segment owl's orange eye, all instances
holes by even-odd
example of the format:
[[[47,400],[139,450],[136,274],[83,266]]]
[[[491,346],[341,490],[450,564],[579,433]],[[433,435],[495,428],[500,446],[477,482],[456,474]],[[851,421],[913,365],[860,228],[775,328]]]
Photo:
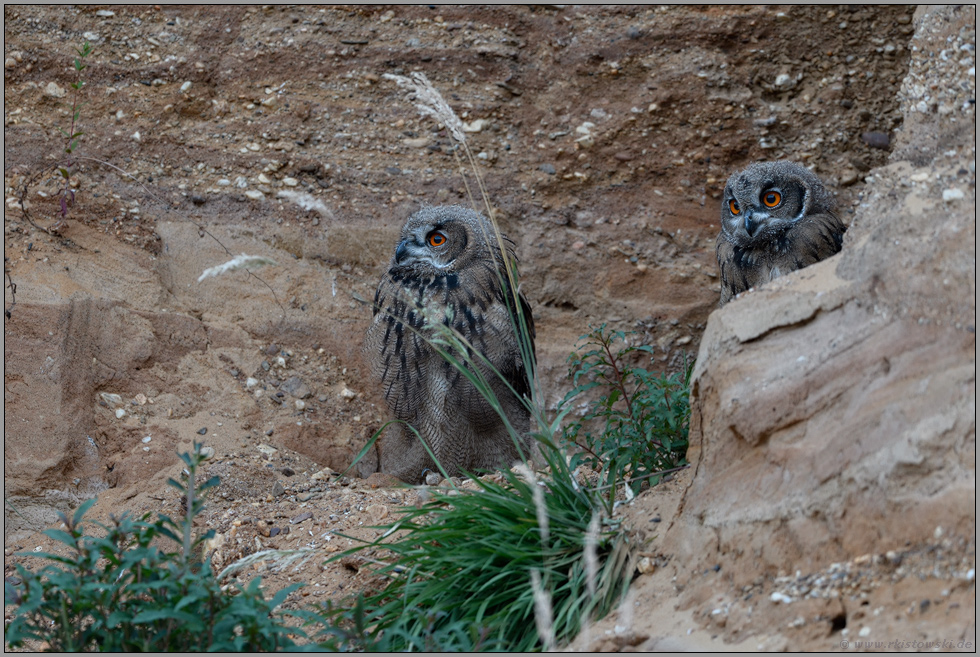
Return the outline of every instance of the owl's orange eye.
[[[445,244],[447,240],[446,236],[442,233],[438,231],[434,231],[430,233],[427,239],[430,246],[439,247]]]
[[[736,200],[733,199],[729,201],[729,206],[730,212],[734,215],[738,215],[741,211],[739,205]]]
[[[766,206],[771,208],[776,206],[780,203],[781,199],[781,195],[777,192],[773,190],[769,190],[763,194],[763,202]]]

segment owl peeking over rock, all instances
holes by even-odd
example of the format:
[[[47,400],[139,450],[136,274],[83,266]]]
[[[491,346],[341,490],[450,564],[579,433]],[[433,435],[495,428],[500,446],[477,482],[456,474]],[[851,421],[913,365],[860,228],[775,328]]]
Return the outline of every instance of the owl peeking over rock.
[[[846,228],[835,213],[836,201],[817,176],[801,164],[789,161],[770,161],[753,164],[731,176],[726,183],[721,210],[721,230],[717,240],[716,252],[721,274],[720,305],[725,305],[736,295],[758,285],[825,259],[839,252]]]
[[[425,207],[407,219],[377,290],[373,306],[374,317],[365,337],[365,352],[393,419],[381,439],[380,470],[410,483],[422,483],[425,471],[439,472],[429,450],[450,475],[508,466],[529,454],[530,412],[522,399],[531,397],[528,359],[533,360],[534,325],[525,296],[514,289],[516,281],[509,277],[500,244],[504,245],[508,263],[516,262],[512,242],[497,234],[488,218],[463,206]],[[459,336],[468,354],[451,354],[472,372],[477,369],[499,403],[513,431],[509,431],[504,420],[466,375],[439,353],[435,345],[440,345],[439,323]]]

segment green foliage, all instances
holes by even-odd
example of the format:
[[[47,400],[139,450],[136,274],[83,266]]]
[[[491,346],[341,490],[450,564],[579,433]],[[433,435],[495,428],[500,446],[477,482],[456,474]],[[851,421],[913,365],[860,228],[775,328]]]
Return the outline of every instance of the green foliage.
[[[559,644],[575,637],[584,618],[603,616],[624,594],[630,578],[630,544],[618,521],[606,518],[599,494],[581,488],[558,449],[543,439],[540,444],[551,474],[539,481],[529,470],[522,475],[503,470],[499,484],[489,480],[473,480],[479,489],[434,489],[427,504],[400,510],[403,515],[379,539],[335,556],[340,558],[368,547],[390,551],[391,556],[378,572],[392,578],[385,590],[362,599],[351,609],[325,608],[324,615],[332,625],[348,628],[345,634],[324,643],[329,648],[396,650],[487,650],[528,651],[542,648],[536,621],[531,572],[537,570],[553,607],[551,632]],[[591,540],[592,566],[586,555]]]
[[[659,479],[658,473],[683,464],[687,448],[690,412],[688,395],[691,366],[687,367],[684,374],[656,375],[641,367],[629,364],[631,353],[654,353],[650,345],[628,345],[623,331],[607,331],[603,324],[580,338],[586,342],[569,356],[569,374],[573,387],[558,404],[559,412],[567,412],[585,400],[585,411],[581,418],[566,425],[563,431],[563,439],[581,450],[573,458],[573,465],[583,462],[602,473],[609,485],[628,477],[633,492],[637,493],[645,478],[655,485]]]
[[[224,591],[208,564],[194,558],[194,550],[214,532],[192,538],[193,518],[202,511],[202,492],[218,484],[217,477],[196,486],[195,478],[202,459],[198,442],[191,453],[180,454],[187,467],[186,483],[168,481],[186,496],[187,515],[179,522],[161,514],[153,523],[147,514],[137,520],[126,514],[107,525],[84,520],[84,516],[95,500],[84,502],[71,517],[61,517],[66,529],[48,529],[45,534],[69,547],[68,556],[46,553],[36,555],[53,562],[35,574],[18,564],[17,568],[21,583],[13,587],[5,581],[5,605],[15,605],[12,619],[4,626],[8,648],[22,648],[27,640],[46,641],[52,651],[242,651],[275,650],[295,646],[288,634],[304,635],[300,630],[285,627],[276,608],[298,584],[278,592],[271,600],[265,600],[257,578],[235,591]],[[102,529],[97,536],[84,533],[82,524],[94,524]],[[156,544],[169,541],[180,546],[177,551],[165,552]]]

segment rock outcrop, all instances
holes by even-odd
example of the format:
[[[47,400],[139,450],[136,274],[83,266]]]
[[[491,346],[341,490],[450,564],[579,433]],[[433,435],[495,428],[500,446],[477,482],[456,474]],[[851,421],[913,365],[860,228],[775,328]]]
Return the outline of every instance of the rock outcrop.
[[[746,294],[710,316],[692,380],[691,462],[696,470],[677,520],[667,533],[667,553],[678,555],[678,582],[718,563],[736,586],[759,575],[824,564],[955,535],[971,538],[975,532],[975,318],[976,314],[975,211],[975,8],[921,7],[916,15],[910,70],[899,95],[905,120],[888,165],[871,171],[867,193],[856,210],[841,254]]]

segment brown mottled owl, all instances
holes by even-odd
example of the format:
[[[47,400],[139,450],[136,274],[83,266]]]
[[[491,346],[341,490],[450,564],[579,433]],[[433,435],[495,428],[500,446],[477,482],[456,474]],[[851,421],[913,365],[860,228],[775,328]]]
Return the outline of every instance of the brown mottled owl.
[[[434,334],[433,321],[450,326],[489,362],[506,381],[495,375],[477,354],[470,359],[491,387],[518,437],[524,458],[528,456],[530,415],[520,398],[531,395],[528,371],[513,322],[515,303],[493,227],[482,215],[461,206],[425,207],[406,221],[387,272],[383,275],[374,300],[374,318],[365,338],[365,350],[393,417],[415,427],[450,476],[508,465],[522,456],[501,418],[461,371],[445,360],[428,341]],[[380,470],[411,483],[421,483],[425,470],[439,471],[414,433],[401,422],[391,423],[381,441]],[[529,343],[524,353],[533,355],[534,329],[530,309],[522,293],[517,296],[528,329]],[[509,258],[516,263],[512,243],[504,238]]]
[[[724,305],[737,294],[788,273],[825,259],[840,251],[845,227],[835,213],[836,200],[825,188],[817,176],[801,164],[789,161],[758,162],[732,175],[727,182],[721,209],[721,231],[717,240],[716,252],[721,274],[721,292],[720,305]]]

